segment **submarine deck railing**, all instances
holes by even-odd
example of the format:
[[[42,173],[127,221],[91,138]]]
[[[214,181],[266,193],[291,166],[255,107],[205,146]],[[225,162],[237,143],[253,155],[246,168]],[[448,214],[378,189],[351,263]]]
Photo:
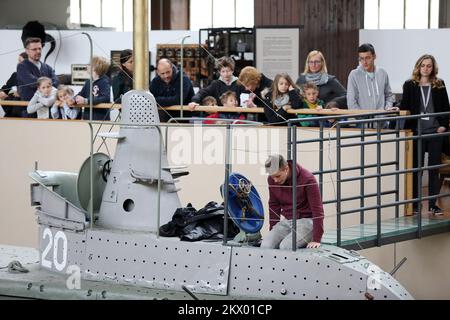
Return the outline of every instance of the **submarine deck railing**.
[[[307,143],[318,142],[320,146],[319,155],[319,170],[312,173],[319,176],[319,185],[323,195],[323,174],[328,173],[336,173],[336,199],[324,201],[324,204],[336,203],[336,246],[342,246],[342,216],[360,212],[360,225],[365,225],[365,211],[376,210],[376,239],[372,240],[364,240],[364,245],[373,246],[380,246],[384,244],[415,238],[420,238],[424,235],[450,231],[450,224],[445,224],[435,228],[428,228],[423,231],[421,209],[423,200],[429,200],[450,196],[450,193],[422,196],[422,175],[418,174],[417,185],[418,194],[417,198],[405,200],[399,200],[399,175],[409,173],[421,173],[426,170],[435,170],[449,166],[445,164],[422,167],[421,155],[422,143],[416,143],[418,149],[413,151],[419,155],[417,168],[408,168],[400,171],[400,142],[415,141],[432,138],[442,138],[450,136],[450,132],[427,134],[422,133],[421,121],[417,121],[418,127],[416,135],[412,136],[400,137],[400,130],[406,120],[421,119],[424,115],[385,117],[387,113],[371,114],[367,119],[351,120],[345,120],[346,116],[332,117],[320,117],[292,120],[288,120],[288,158],[297,163],[297,145]],[[381,208],[395,207],[395,218],[399,219],[399,205],[418,203],[419,213],[416,219],[416,226],[414,232],[400,232],[399,234],[383,238],[381,226],[382,220]],[[299,122],[306,121],[319,121],[319,139],[297,140],[297,129]],[[323,142],[336,140],[336,169],[324,170]],[[342,167],[342,149],[360,146],[360,166]],[[342,197],[342,182],[360,181],[360,195],[344,198]],[[382,143],[395,143],[395,161],[381,162],[381,147]],[[336,125],[336,137],[324,138],[324,122],[332,118],[337,119]],[[376,163],[365,165],[365,146],[376,144]],[[381,178],[395,175],[395,189],[381,192]],[[377,178],[377,193],[365,194],[364,179]],[[342,135],[341,127],[354,124],[360,129],[360,135]],[[342,210],[343,202],[360,199],[360,209]],[[293,230],[295,230],[296,220],[296,188],[293,188]],[[354,171],[360,169],[360,176],[343,179],[341,173],[347,171]],[[381,196],[395,194],[395,201],[381,204]],[[365,199],[376,197],[376,205],[370,206],[365,206]],[[362,249],[361,243],[347,243],[344,247],[358,249]],[[395,165],[395,171],[381,173],[381,168]],[[366,175],[365,170],[369,168],[377,168],[377,174]],[[395,124],[394,129],[382,129],[382,125],[390,122]],[[376,132],[367,134],[366,125],[374,125]],[[450,112],[428,114],[425,116],[449,116]],[[344,143],[345,140],[359,138],[360,142],[350,143]],[[292,247],[295,251],[296,235],[293,231]],[[382,136],[396,134],[394,139],[382,139]],[[293,185],[297,185],[296,176],[292,175]],[[365,137],[376,137],[376,140],[366,141]]]
[[[229,198],[228,200],[229,192],[229,178],[232,171],[231,157],[232,149],[232,128],[236,125],[240,127],[244,126],[253,125],[261,126],[264,123],[258,122],[245,120],[233,119],[218,119],[215,121],[223,121],[228,123],[220,125],[216,124],[211,126],[226,126],[225,160],[224,187],[223,195],[224,201],[224,225],[223,232],[224,236],[222,241],[223,245],[227,245],[228,239],[228,224],[229,210],[228,206]],[[168,123],[175,121],[191,121],[199,123],[203,120],[212,120],[208,118],[193,117],[193,118],[183,118],[173,118],[169,119]],[[168,127],[167,126],[165,133],[166,139],[167,143]],[[158,226],[159,229],[159,223]]]
[[[380,163],[381,159],[381,153],[377,152],[377,164],[364,165],[361,167],[338,168],[334,170],[323,170],[323,133],[324,127],[322,122],[320,126],[321,136],[319,139],[315,139],[297,141],[296,137],[297,132],[295,124],[306,120],[294,120],[286,121],[291,128],[288,131],[288,140],[293,139],[289,144],[292,148],[288,147],[288,158],[296,153],[296,143],[321,142],[320,153],[320,170],[313,173],[320,176],[320,185],[321,193],[323,190],[323,173],[337,173],[341,168],[344,172],[359,169],[362,171],[361,177],[350,179],[341,179],[340,183],[348,181],[359,180],[363,183],[363,179],[370,176],[364,176],[364,169],[376,167],[379,172],[379,167],[396,165],[397,173],[386,173],[376,172],[379,174],[371,176],[379,179],[383,176],[396,175],[396,189],[381,192],[381,184],[378,182],[377,193],[367,194],[362,193],[360,196],[340,199],[342,202],[359,199],[363,202],[362,208],[352,211],[337,213],[337,219],[340,219],[340,214],[347,214],[355,212],[360,212],[361,218],[361,223],[364,224],[364,210],[377,209],[378,211],[382,208],[396,206],[396,217],[399,217],[399,205],[418,201],[418,199],[399,201],[399,175],[402,174],[416,172],[436,168],[444,167],[447,165],[431,166],[425,167],[421,169],[415,169],[399,170],[400,165],[399,160],[400,156],[399,143],[402,141],[418,139],[414,137],[408,138],[400,138],[400,134],[401,120],[407,119],[396,116],[395,121],[396,125],[394,130],[385,130],[381,131],[381,127],[377,126],[377,133],[366,133],[364,126],[361,126],[362,134],[342,136],[339,135],[335,138],[327,138],[326,140],[333,140],[359,138],[363,141],[362,146],[368,144],[392,142],[396,142],[396,160],[388,162]],[[227,196],[229,183],[228,178],[231,171],[231,161],[230,157],[231,149],[231,127],[227,125],[226,153],[225,174],[225,216],[228,216]],[[397,204],[384,204],[377,207],[364,207],[364,199],[371,197],[379,197],[390,194],[395,194]],[[361,121],[369,123],[377,123],[377,121],[387,121],[385,119],[374,121],[377,117],[389,115],[395,115],[400,112],[387,111],[385,112],[373,112],[361,115],[351,115],[352,118],[369,118]],[[310,121],[327,121],[328,119],[343,120],[347,119],[350,115],[343,115],[341,116],[324,116],[306,119]],[[396,133],[396,139],[386,140],[380,142],[383,135],[391,135]],[[370,137],[375,135],[378,141],[364,143],[364,137]],[[323,202],[326,204],[333,203],[337,203],[341,197],[339,193],[336,199]],[[296,250],[295,242],[296,244],[296,234],[293,232],[292,250]],[[227,223],[228,219],[224,219],[224,234],[227,234]],[[293,201],[293,205],[295,209],[296,196],[294,187]],[[297,185],[296,178],[294,174],[293,179],[293,185]],[[296,219],[294,219],[292,229],[296,228]],[[361,152],[361,156],[364,161],[364,148]],[[423,200],[432,199],[432,197],[422,197]],[[440,197],[447,196],[447,194],[435,196],[435,198]],[[227,240],[224,236],[223,244],[227,244]],[[193,119],[178,118],[178,120],[191,120]],[[340,224],[337,229],[339,233],[342,227]],[[381,231],[379,227],[379,233],[377,238],[381,237]],[[378,220],[376,225],[380,225],[380,220]],[[386,118],[392,121],[392,117]],[[354,144],[350,146],[356,146],[360,144]],[[362,190],[365,186],[362,184]]]

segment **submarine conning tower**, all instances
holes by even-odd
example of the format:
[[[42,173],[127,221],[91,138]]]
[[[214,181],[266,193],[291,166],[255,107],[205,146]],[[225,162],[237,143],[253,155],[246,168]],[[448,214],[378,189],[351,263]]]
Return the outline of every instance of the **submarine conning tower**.
[[[103,195],[98,220],[98,225],[107,228],[156,232],[158,224],[158,181],[161,177],[160,196],[160,221],[164,223],[170,220],[176,209],[181,207],[176,188],[174,178],[169,167],[165,148],[161,146],[162,140],[158,126],[160,122],[156,100],[151,93],[141,90],[133,90],[126,93],[122,98],[121,122],[119,132],[102,136],[118,140],[112,166]],[[161,155],[161,167],[159,165]]]

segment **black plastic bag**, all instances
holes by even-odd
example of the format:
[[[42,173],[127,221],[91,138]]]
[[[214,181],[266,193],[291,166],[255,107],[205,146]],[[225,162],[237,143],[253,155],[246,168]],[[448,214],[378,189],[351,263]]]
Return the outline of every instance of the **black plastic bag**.
[[[190,203],[184,208],[178,208],[175,212],[170,222],[160,227],[160,235],[170,237],[179,236],[182,241],[197,241],[207,239],[223,239],[224,228],[224,209],[223,205],[219,205],[215,202],[211,201],[201,209],[197,211]],[[240,230],[229,217],[228,226],[228,237],[232,238],[238,234]]]

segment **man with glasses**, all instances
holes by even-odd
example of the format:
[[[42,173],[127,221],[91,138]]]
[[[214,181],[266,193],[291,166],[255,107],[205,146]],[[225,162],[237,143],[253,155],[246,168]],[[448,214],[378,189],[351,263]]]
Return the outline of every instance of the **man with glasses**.
[[[296,225],[296,237],[297,247],[318,248],[323,234],[323,224],[324,214],[323,205],[318,184],[313,174],[303,167],[297,164],[293,164],[291,160],[286,161],[282,155],[277,154],[269,156],[265,164],[266,171],[269,175],[268,179],[269,189],[269,233],[264,236],[261,245],[262,248],[267,248],[288,250],[292,248],[292,227],[293,211],[292,196],[293,192],[292,183],[292,175],[296,174],[297,180],[296,191],[296,214],[297,218]],[[286,219],[280,219],[282,215]]]
[[[350,72],[348,79],[347,92],[347,97],[348,109],[361,110],[397,110],[399,109],[393,106],[395,99],[392,93],[387,72],[383,69],[375,65],[376,54],[374,48],[371,44],[367,43],[362,45],[358,48],[359,66]]]
[[[26,101],[31,100],[37,89],[37,79],[44,76],[52,79],[53,88],[58,86],[58,81],[56,77],[55,72],[48,64],[40,61],[42,53],[42,43],[40,38],[28,38],[25,42],[25,48],[28,58],[17,65],[17,82],[18,90],[21,100]],[[35,117],[35,115],[27,114],[25,108],[23,115],[25,117]]]

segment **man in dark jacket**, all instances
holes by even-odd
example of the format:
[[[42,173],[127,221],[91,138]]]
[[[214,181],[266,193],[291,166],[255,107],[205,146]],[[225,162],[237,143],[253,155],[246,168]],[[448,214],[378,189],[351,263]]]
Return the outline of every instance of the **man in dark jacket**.
[[[37,89],[37,79],[44,76],[52,79],[52,85],[57,88],[58,84],[58,81],[56,77],[55,72],[50,66],[45,63],[40,61],[42,53],[42,43],[40,38],[28,38],[25,43],[25,49],[29,58],[17,65],[17,78],[18,92],[22,101],[30,101]],[[26,114],[26,109],[24,109],[23,117],[35,117],[35,115]]]
[[[180,90],[181,80],[180,73],[170,60],[163,58],[158,61],[156,71],[157,71],[157,75],[151,82],[150,90],[159,106],[163,107],[176,105],[180,105],[181,88]],[[189,78],[184,73],[183,78],[183,105],[187,105],[191,100],[194,95],[194,92],[192,84]],[[170,114],[163,110],[159,110],[159,114],[161,122],[165,122],[172,116],[177,116],[178,112]]]
[[[13,72],[10,77],[0,90],[0,100],[20,100],[19,94],[17,90],[17,72]],[[16,107],[12,106],[6,106],[3,108],[5,112],[5,117],[22,117],[22,113],[24,110],[24,108],[19,106]],[[26,52],[21,52],[18,57],[18,64],[22,62],[26,59],[28,59],[28,56]]]

